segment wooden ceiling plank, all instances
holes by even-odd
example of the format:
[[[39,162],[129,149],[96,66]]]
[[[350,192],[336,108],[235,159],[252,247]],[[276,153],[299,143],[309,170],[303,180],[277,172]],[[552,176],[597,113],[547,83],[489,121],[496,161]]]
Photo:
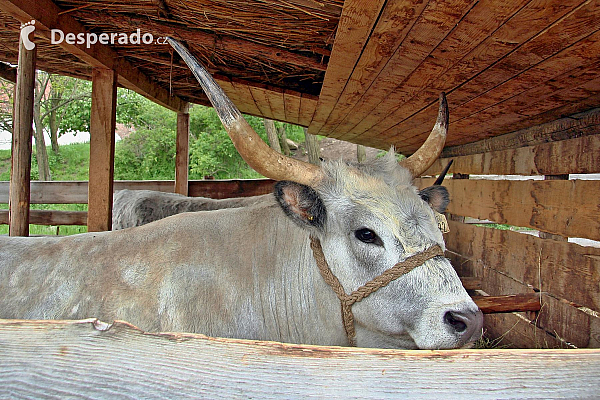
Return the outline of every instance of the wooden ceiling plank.
[[[270,105],[269,98],[267,95],[268,91],[265,89],[258,86],[251,86],[249,88],[251,92],[253,98],[263,117],[270,119],[275,119],[273,112]]]
[[[347,115],[366,91],[373,83],[389,61],[391,57],[403,43],[410,30],[421,15],[428,3],[421,0],[410,0],[405,2],[388,2],[381,15],[348,81],[337,101],[322,130],[326,132],[332,132]]]
[[[270,91],[266,92],[268,99],[273,115],[273,119],[279,121],[286,121],[285,106],[284,91],[283,90],[279,91]]]
[[[257,105],[252,93],[249,87],[245,84],[234,79],[232,79],[232,84],[237,93],[239,93],[240,98],[244,98],[244,103],[248,109],[245,113],[257,116],[261,116],[263,115],[261,111]]]
[[[139,93],[160,104],[176,112],[185,106],[185,102],[177,97],[169,95],[168,91],[161,87],[154,81],[123,59],[108,45],[93,44],[88,49],[83,45],[71,45],[63,41],[59,46],[94,67],[106,68],[115,70],[118,74],[120,84]],[[60,15],[61,10],[52,0],[0,0],[0,6],[4,12],[23,23],[33,20],[37,21],[35,33],[50,39],[50,29],[59,29],[65,33],[84,34],[88,33],[85,27],[68,15]]]
[[[313,118],[316,108],[318,101],[318,97],[306,94],[302,94],[300,106],[299,125],[304,127],[308,127]]]
[[[456,110],[454,117],[456,121],[470,116],[481,110],[490,109],[502,104],[504,109],[509,103],[527,96],[533,96],[532,101],[536,101],[545,94],[553,87],[557,90],[567,86],[580,85],[584,80],[589,80],[598,75],[598,62],[592,54],[600,54],[600,30],[595,34],[562,51],[555,56],[506,81],[492,90],[466,103]],[[586,78],[585,73],[592,75]]]
[[[451,32],[431,52],[415,70],[411,71],[404,80],[396,66],[403,63],[404,54],[410,50],[410,41],[405,45],[404,50],[396,53],[385,68],[390,70],[383,72],[396,78],[385,81],[389,85],[379,98],[376,94],[364,94],[370,97],[355,108],[349,117],[333,131],[332,136],[347,140],[355,137],[364,130],[362,126],[377,122],[391,111],[410,101],[409,99],[445,72],[480,44],[483,38],[489,35],[497,29],[529,0],[521,0],[501,2],[485,0],[474,5]],[[385,83],[380,83],[372,88],[381,90]],[[360,123],[356,124],[360,117],[366,118]],[[432,101],[437,101],[438,93]],[[374,105],[377,100],[381,102]],[[416,25],[414,29],[420,28]]]
[[[361,54],[368,37],[379,16],[386,0],[346,0],[342,10],[331,55],[319,97],[319,102],[311,123],[308,128],[308,132],[312,134],[318,134],[325,123],[345,86]]]
[[[467,101],[474,99],[478,94],[486,93],[498,86],[490,83],[502,78],[504,82],[546,60],[550,60],[563,50],[570,51],[569,47],[591,33],[589,28],[598,26],[594,21],[600,21],[597,5],[592,5],[588,2],[572,10],[552,25],[523,44],[517,49],[501,59],[471,80],[463,83],[455,90],[448,94],[448,99],[450,107],[450,117],[451,123],[456,121],[458,115],[466,111],[462,109]],[[380,123],[372,127],[379,137],[391,139],[401,131],[403,136],[415,135],[415,129],[424,131],[423,124],[433,117],[437,111],[437,106],[434,102],[417,112],[407,121],[394,124],[388,121],[397,121],[406,116],[398,113],[407,111],[397,110]],[[428,90],[432,93],[421,92],[422,98],[430,97],[434,94],[433,89]],[[416,109],[421,103],[417,102],[411,106]],[[506,70],[513,72],[513,76],[507,76]],[[579,17],[581,13],[589,17],[583,19]],[[572,36],[563,34],[565,32],[573,32]],[[510,65],[519,65],[518,70]],[[477,88],[469,87],[473,84],[477,84]],[[530,60],[528,64],[523,64],[526,60]],[[532,51],[539,49],[538,54]],[[513,91],[507,93],[513,96]],[[414,112],[414,108],[408,110]]]
[[[377,121],[371,120],[370,125],[363,122],[355,128],[348,140],[365,132],[369,129],[374,130],[368,135],[376,135],[388,129],[409,117],[414,120],[413,114],[429,109],[428,119],[437,112],[437,98],[440,91],[452,92],[447,95],[451,110],[450,115],[452,119],[452,110],[461,103],[457,100],[451,100],[452,97],[460,95],[460,87],[466,80],[475,78],[485,70],[499,62],[519,48],[519,45],[530,40],[547,27],[550,21],[556,21],[576,8],[581,5],[581,0],[554,0],[550,3],[534,0],[523,7],[463,58],[441,75],[409,101],[402,102],[400,106]],[[422,125],[424,121],[415,121]],[[533,14],[536,18],[532,19]]]
[[[500,85],[541,64],[545,61],[556,62],[557,56],[569,57],[569,53],[573,59],[573,63],[584,62],[596,57],[592,48],[586,55],[584,47],[597,45],[598,37],[594,32],[600,27],[600,3],[596,2],[585,3],[547,28],[541,33],[476,77],[463,84],[460,89],[461,97],[455,96],[455,106],[465,104],[478,97],[484,96],[487,92],[497,89]],[[455,113],[454,120],[459,119],[463,116],[459,113]],[[537,84],[537,79],[532,81]],[[591,36],[589,40],[584,39]]]
[[[460,132],[469,136],[476,135],[478,131],[490,129],[501,121],[495,118],[499,115],[506,119],[508,114],[515,114],[515,121],[519,120],[524,115],[533,115],[538,113],[527,109],[532,105],[552,96],[557,91],[576,88],[596,78],[600,69],[600,61],[591,61],[596,59],[595,54],[600,54],[600,30],[561,52],[499,86],[493,91],[488,92],[486,96],[479,97],[479,102],[472,101],[462,105],[451,113],[451,132]],[[425,124],[429,118],[433,118],[436,111],[435,107],[430,107],[428,115],[422,113],[384,132],[380,133],[379,137],[395,139],[401,131],[403,137],[426,133]],[[495,104],[488,106],[484,101]],[[488,101],[490,97],[496,101]]]
[[[284,98],[284,106],[286,121],[291,124],[298,125],[299,123],[299,118],[301,98],[301,93],[291,90],[285,90],[283,94]]]

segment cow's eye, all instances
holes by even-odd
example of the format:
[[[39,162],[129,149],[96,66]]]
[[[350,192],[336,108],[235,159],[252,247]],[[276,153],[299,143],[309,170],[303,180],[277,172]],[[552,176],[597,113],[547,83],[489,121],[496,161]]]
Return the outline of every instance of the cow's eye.
[[[376,245],[383,246],[383,242],[381,240],[374,231],[371,230],[367,228],[363,228],[355,231],[355,237],[359,240],[365,243],[375,244]]]

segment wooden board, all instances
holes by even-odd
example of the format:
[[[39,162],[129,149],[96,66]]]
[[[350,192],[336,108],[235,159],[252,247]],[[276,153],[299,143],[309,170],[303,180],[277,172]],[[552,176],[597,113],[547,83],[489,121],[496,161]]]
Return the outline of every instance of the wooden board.
[[[506,150],[492,151],[464,156],[438,159],[423,175],[436,175],[440,173],[450,160],[454,160],[449,172],[454,173],[472,174],[529,175],[583,174],[600,172],[600,135],[592,135],[549,143]]]
[[[577,237],[600,240],[600,210],[597,205],[600,197],[600,186],[597,181],[578,180],[558,181],[501,181],[462,179],[451,179],[444,182],[450,193],[451,200],[448,209],[451,214],[522,227],[528,227],[567,237]],[[416,181],[421,188],[433,184],[433,179],[427,178]]]
[[[208,197],[216,199],[253,196],[267,194],[273,192],[274,180],[266,179],[245,179],[241,180],[217,180],[195,181],[190,181],[189,190],[189,195],[193,197]]]
[[[87,225],[87,211],[68,211],[46,210],[30,210],[29,224],[46,225]],[[8,210],[0,210],[0,224],[8,224]]]
[[[424,11],[423,15],[413,27],[401,50],[392,57],[382,74],[388,78],[385,82],[376,82],[363,97],[350,116],[336,128],[338,137],[344,140],[353,140],[379,123],[384,125],[378,132],[386,129],[424,107],[437,102],[440,90],[447,90],[452,86],[444,85],[444,89],[422,90],[428,85],[435,84],[435,81],[459,74],[463,79],[465,71],[455,66],[481,45],[481,41],[494,32],[524,4],[522,0],[501,2],[483,1],[473,4],[468,1],[431,2]],[[489,51],[488,57],[498,56],[495,52]],[[386,118],[394,112],[399,118]],[[434,116],[431,120],[431,127],[435,120]]]
[[[576,244],[545,239],[510,231],[481,227],[449,221],[450,233],[446,235],[447,248],[453,253],[461,256],[457,259],[455,255],[452,259],[459,273],[481,278],[483,290],[491,295],[542,292],[542,308],[539,314],[525,316],[545,331],[580,347],[600,347],[600,333],[597,329],[600,319],[580,306],[596,311],[600,310],[600,249],[580,246]],[[497,336],[511,330],[509,318],[491,318],[502,322],[503,326],[492,328]],[[528,339],[525,343],[516,342],[521,346],[528,346],[540,343]],[[542,343],[552,343],[549,339],[545,338]],[[537,337],[545,337],[538,332]]]
[[[587,37],[596,31],[600,20],[599,7],[593,2],[582,2],[575,0],[544,2],[532,1],[479,46],[477,50],[463,59],[437,82],[433,82],[430,88],[424,92],[429,95],[420,102],[413,99],[405,103],[409,107],[402,114],[398,112],[389,115],[377,125],[371,125],[380,141],[402,143],[408,138],[425,134],[437,111],[436,102],[423,103],[434,96],[434,88],[447,91],[450,108],[450,131],[454,132],[453,139],[460,138],[463,142],[509,131],[511,124],[522,122],[529,117],[521,114],[522,108],[519,104],[507,111],[498,109],[489,115],[491,105],[510,99],[524,90],[551,80],[572,69],[588,64],[592,61],[585,49],[597,44],[598,40]],[[492,62],[490,66],[465,80],[467,71],[485,66],[488,56]],[[507,81],[516,79],[515,83],[531,85],[518,90],[501,84]],[[526,75],[520,80],[518,75],[529,72],[532,67],[540,69],[534,76]],[[568,100],[564,99],[551,109],[566,104]],[[577,43],[580,54],[573,47]],[[528,98],[535,101],[539,95]],[[407,120],[398,122],[403,115]],[[565,51],[564,58],[559,52]],[[593,94],[585,93],[584,98]],[[531,122],[527,121],[527,126],[531,126]],[[530,17],[536,15],[535,20]],[[595,75],[587,78],[593,79]]]
[[[550,122],[534,126],[507,134],[494,137],[459,146],[449,146],[444,149],[442,153],[442,158],[446,158],[513,149],[528,146],[533,146],[555,141],[562,141],[582,136],[595,135],[600,132],[600,108],[595,108],[589,111],[572,115]]]
[[[555,241],[510,231],[476,226],[449,221],[450,232],[446,237],[446,242],[449,249],[471,260],[477,260],[528,286],[592,309],[600,311],[600,249],[582,246],[572,243]],[[489,294],[510,294],[508,293],[493,293]]]
[[[413,351],[311,346],[229,339],[208,338],[201,335],[174,333],[151,334],[142,332],[124,322],[117,322],[108,329],[106,325],[92,319],[79,321],[1,321],[0,326],[0,397],[57,397],[118,398],[304,398],[314,396],[325,398],[387,398],[476,397],[480,399],[513,398],[591,398],[597,395],[600,372],[600,350],[481,350]]]
[[[273,180],[265,179],[233,179],[229,180],[195,180],[189,181],[190,196],[197,196],[217,198],[239,197],[259,195],[268,193],[272,190]],[[42,182],[36,181],[31,183],[31,204],[87,204],[87,181],[60,181]],[[172,193],[174,189],[174,181],[170,180],[162,181],[114,181],[114,192],[125,189],[136,190],[152,190]],[[9,183],[0,181],[0,203],[8,203]]]
[[[342,10],[331,55],[325,75],[316,110],[311,123],[308,128],[308,133],[316,135],[320,132],[343,89],[362,54],[363,49],[386,1],[381,0],[371,1],[363,0],[346,0]]]

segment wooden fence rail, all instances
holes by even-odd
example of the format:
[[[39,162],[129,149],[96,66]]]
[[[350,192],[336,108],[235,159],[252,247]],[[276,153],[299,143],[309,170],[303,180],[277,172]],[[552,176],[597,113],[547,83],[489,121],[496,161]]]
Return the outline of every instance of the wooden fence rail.
[[[217,199],[252,196],[271,193],[274,181],[267,179],[259,179],[237,180],[213,180],[189,181],[189,195],[195,197],[208,197]],[[31,182],[31,204],[86,204],[88,199],[88,181],[61,181],[41,182]],[[29,223],[43,225],[87,225],[87,212],[83,211],[35,210],[30,210]],[[113,186],[115,191],[126,189],[135,190],[152,190],[166,192],[173,192],[174,181],[116,181]],[[0,203],[8,203],[9,183],[2,181],[0,185]],[[8,224],[8,210],[0,210],[0,224]]]
[[[195,197],[199,196],[219,199],[223,198],[253,196],[271,192],[274,181],[269,179],[233,179],[229,180],[195,180],[189,181],[189,195]],[[46,182],[34,181],[31,184],[31,204],[86,204],[88,199],[88,181],[50,181]],[[168,180],[152,181],[114,181],[114,192],[125,189],[138,190],[152,190],[166,192],[174,192],[174,181]],[[0,203],[8,203],[9,182],[0,181]]]
[[[566,350],[392,350],[299,345],[231,339],[211,338],[196,334],[174,333],[146,333],[124,322],[115,322],[111,327],[94,319],[77,321],[40,321],[0,320],[0,398],[43,397],[72,398],[259,398],[263,399],[296,398],[436,398],[440,397],[489,399],[504,398],[596,398],[600,379],[600,349]]]

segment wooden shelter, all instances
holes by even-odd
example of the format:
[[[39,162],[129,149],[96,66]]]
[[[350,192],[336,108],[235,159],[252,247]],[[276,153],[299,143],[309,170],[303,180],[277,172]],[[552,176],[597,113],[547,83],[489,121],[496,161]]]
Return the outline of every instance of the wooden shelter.
[[[90,182],[69,184],[85,192],[79,196],[89,202],[87,221],[90,230],[110,229],[113,179],[115,89],[119,85],[133,90],[178,113],[177,170],[175,183],[164,189],[186,194],[199,193],[215,183],[187,183],[188,103],[209,104],[188,68],[161,38],[172,36],[183,42],[202,61],[242,112],[309,127],[308,132],[388,150],[391,146],[408,156],[425,140],[436,117],[438,93],[446,91],[450,109],[449,135],[442,157],[425,175],[436,175],[452,158],[450,232],[446,236],[448,254],[461,275],[481,278],[481,291],[489,295],[538,294],[542,310],[486,316],[487,333],[517,347],[556,348],[600,347],[600,248],[575,245],[569,237],[600,241],[600,185],[594,180],[572,179],[574,174],[600,173],[600,2],[592,0],[423,1],[301,0],[270,1],[230,0],[135,0],[121,3],[102,0],[0,0],[0,74],[17,82],[10,219],[11,234],[26,234],[30,199],[37,202],[44,194],[29,186],[32,74],[35,69],[93,80]],[[536,370],[544,385],[556,385],[556,391],[534,393],[505,386],[499,397],[551,396],[555,394],[591,396],[586,388],[598,388],[598,350],[562,350],[504,353],[491,351],[498,368],[514,367],[516,359]],[[66,40],[53,45],[52,30],[84,36],[117,33],[152,35],[152,43],[71,44]],[[343,350],[288,347],[274,344],[254,344],[301,359],[309,353],[325,359],[331,351],[337,361],[350,357],[374,357]],[[382,352],[377,363],[392,359],[400,363],[376,371],[382,376],[399,368],[431,368],[430,362],[411,364],[412,353]],[[72,327],[81,325],[55,324],[42,329],[71,337],[78,344],[99,336]],[[539,230],[538,236],[468,224],[471,219]],[[35,20],[34,51],[19,45],[21,25]],[[42,328],[17,322],[6,322],[0,330],[35,332]],[[457,361],[480,356],[434,351],[432,358]],[[234,195],[264,193],[268,181],[258,188],[247,182]],[[538,180],[481,179],[490,175],[536,176]],[[570,367],[559,370],[544,362],[551,359]],[[8,198],[8,187],[0,185],[0,202]],[[254,363],[272,361],[249,352]],[[583,383],[579,390],[565,383],[570,379]],[[431,178],[421,177],[416,185],[427,186]],[[61,184],[39,183],[38,188]],[[49,351],[63,352],[58,344]],[[478,379],[478,388],[489,388]],[[232,342],[227,346],[251,346]],[[147,340],[160,340],[135,333]]]

